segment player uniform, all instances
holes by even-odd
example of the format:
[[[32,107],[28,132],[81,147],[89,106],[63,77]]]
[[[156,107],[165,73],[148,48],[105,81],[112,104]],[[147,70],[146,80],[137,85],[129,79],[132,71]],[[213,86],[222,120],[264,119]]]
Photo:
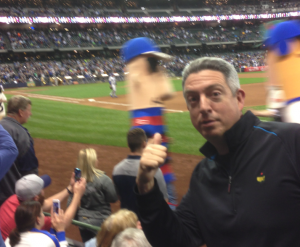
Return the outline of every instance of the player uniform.
[[[111,97],[117,97],[116,94],[116,78],[114,76],[110,76],[109,78],[109,82],[112,89],[111,93],[110,94]]]

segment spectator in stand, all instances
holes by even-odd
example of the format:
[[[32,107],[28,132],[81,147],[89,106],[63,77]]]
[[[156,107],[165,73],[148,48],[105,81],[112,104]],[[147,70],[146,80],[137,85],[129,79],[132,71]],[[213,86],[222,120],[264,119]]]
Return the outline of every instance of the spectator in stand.
[[[38,174],[38,161],[35,154],[34,146],[34,142],[27,129],[21,125],[26,123],[31,115],[31,100],[23,96],[14,96],[9,99],[7,106],[7,116],[2,119],[0,123],[3,127],[12,137],[17,147],[18,147],[19,155],[15,161],[14,164],[5,176],[0,182],[0,205],[8,198],[16,192],[14,190],[16,181],[21,178],[22,175],[33,173]]]
[[[81,170],[81,176],[86,180],[87,184],[85,192],[81,200],[81,205],[76,214],[76,219],[82,222],[97,226],[101,225],[104,220],[111,214],[111,210],[110,203],[115,203],[118,199],[118,197],[113,184],[110,178],[106,176],[104,172],[98,169],[98,163],[97,155],[95,150],[91,148],[79,150],[79,153],[76,167]],[[83,243],[86,242],[92,238],[96,236],[97,232],[93,232],[84,228],[79,228]],[[72,199],[72,194],[69,198],[70,202]]]
[[[127,137],[127,144],[130,150],[128,157],[116,165],[113,170],[113,180],[118,194],[120,198],[121,204],[121,208],[125,208],[134,212],[138,215],[138,212],[135,195],[133,190],[136,183],[136,179],[138,172],[140,160],[143,151],[146,146],[147,138],[144,130],[139,128],[128,130]],[[159,187],[161,192],[166,200],[168,199],[166,184],[161,170],[159,168],[155,176]]]
[[[255,246],[259,247],[272,246],[300,246],[300,216],[298,204],[300,192],[299,174],[300,152],[300,124],[295,124],[272,122],[262,122],[250,112],[242,113],[245,100],[245,93],[240,87],[238,75],[233,67],[222,59],[210,58],[201,58],[192,62],[184,69],[182,84],[184,96],[193,126],[208,141],[199,149],[206,157],[196,167],[192,175],[189,189],[175,212],[171,211],[161,196],[156,182],[153,177],[157,169],[167,156],[166,149],[161,144],[161,136],[156,133],[154,142],[146,147],[141,158],[140,167],[135,190],[143,228],[149,242],[156,247],[170,246],[175,247],[184,246],[197,247],[205,243],[209,246]]]
[[[18,154],[18,150],[13,140],[6,130],[0,125],[0,181],[6,173],[10,168],[16,158]],[[2,236],[0,236],[0,247],[5,247],[4,243],[3,242]],[[1,228],[1,223],[0,225],[0,230]]]
[[[105,220],[101,226],[101,228],[96,237],[85,243],[85,247],[111,247],[112,242],[115,236],[122,231],[129,227],[141,229],[141,226],[136,214],[133,212],[126,209],[122,209],[117,212],[111,215]]]
[[[146,238],[145,234],[144,233],[141,229],[133,228],[128,228],[124,230],[115,237],[112,243],[111,247],[151,247],[151,246]]]
[[[3,204],[0,209],[0,219],[1,233],[4,240],[8,237],[9,233],[15,228],[14,215],[17,208],[23,201],[39,201],[41,204],[44,211],[49,211],[51,208],[53,199],[59,199],[62,203],[68,196],[68,195],[73,193],[73,197],[71,202],[65,213],[64,217],[66,228],[70,225],[72,220],[74,217],[81,199],[85,191],[86,182],[84,178],[82,178],[75,183],[74,173],[67,188],[56,194],[46,199],[44,197],[44,188],[49,185],[51,180],[49,176],[45,175],[39,178],[36,174],[31,174],[21,178],[21,179],[17,181],[15,188],[16,188],[16,193],[7,199]],[[49,217],[45,217],[45,222],[44,229],[49,230],[51,225]]]
[[[15,215],[16,228],[10,233],[9,238],[6,239],[5,243],[7,247],[20,247],[24,246],[31,247],[67,247],[68,245],[65,236],[65,226],[64,215],[63,210],[59,209],[59,214],[55,213],[51,209],[51,223],[53,227],[50,230],[51,233],[42,230],[43,224],[44,226],[45,217],[43,213],[42,207],[40,203],[36,201],[26,201],[21,204],[16,210]]]

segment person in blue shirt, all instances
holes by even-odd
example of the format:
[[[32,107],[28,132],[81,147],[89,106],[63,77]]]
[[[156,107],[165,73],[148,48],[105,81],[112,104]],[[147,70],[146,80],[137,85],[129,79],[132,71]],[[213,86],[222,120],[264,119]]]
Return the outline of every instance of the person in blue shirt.
[[[6,130],[0,125],[0,180],[1,180],[10,168],[14,161],[18,155],[18,150],[12,138]],[[0,234],[0,247],[5,247],[4,243]]]

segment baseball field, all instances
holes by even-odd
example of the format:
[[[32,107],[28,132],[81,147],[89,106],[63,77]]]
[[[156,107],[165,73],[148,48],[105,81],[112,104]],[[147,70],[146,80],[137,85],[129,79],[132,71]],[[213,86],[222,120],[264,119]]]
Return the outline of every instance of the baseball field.
[[[35,141],[35,148],[40,166],[40,174],[50,174],[53,184],[46,189],[46,197],[58,192],[67,186],[72,172],[75,167],[78,151],[83,148],[91,147],[97,151],[100,169],[104,171],[111,177],[113,168],[116,164],[127,156],[128,150],[126,146],[126,134],[130,126],[125,82],[118,82],[117,87],[118,98],[109,97],[110,88],[107,83],[84,84],[53,87],[23,88],[6,90],[5,93],[8,99],[14,94],[19,94],[29,97],[32,101],[32,116],[25,126],[31,134]],[[206,142],[191,124],[182,93],[180,77],[172,80],[176,92],[175,97],[166,103],[166,119],[169,135],[172,141],[170,148],[173,164],[173,169],[177,179],[175,183],[179,199],[186,193],[192,171],[196,165],[202,158],[199,148]],[[245,108],[264,109],[266,93],[263,82],[267,79],[265,73],[244,73],[239,75],[241,84],[246,93],[246,104]],[[78,229],[73,226],[67,230],[67,236],[81,241]],[[111,206],[114,212],[119,208],[119,203],[115,203]],[[62,203],[64,209],[66,203]]]

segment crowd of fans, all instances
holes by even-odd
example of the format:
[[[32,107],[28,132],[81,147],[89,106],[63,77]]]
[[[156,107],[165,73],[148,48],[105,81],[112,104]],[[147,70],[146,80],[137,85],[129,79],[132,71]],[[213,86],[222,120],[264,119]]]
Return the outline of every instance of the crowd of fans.
[[[4,40],[4,36],[0,33],[0,49],[6,49],[6,44]]]
[[[35,32],[24,32],[10,31],[12,32],[7,32],[8,37],[11,44],[12,49],[29,49],[36,48],[34,49],[43,48],[49,48],[51,45],[48,39],[43,31]]]
[[[211,7],[211,10],[213,14],[219,14],[217,15],[228,14],[254,14],[282,12],[299,10],[300,6],[299,2],[295,2],[273,3],[269,2],[269,3],[258,5],[247,5],[243,4],[239,5],[223,5]]]
[[[89,30],[74,31],[70,30],[66,31],[40,31],[36,30],[22,31],[8,31],[6,34],[10,44],[5,43],[4,34],[0,35],[0,49],[5,49],[9,44],[14,49],[31,49],[50,48],[81,47],[90,47],[109,46],[113,45],[120,46],[130,39],[138,37],[149,37],[159,44],[165,44],[169,45],[174,44],[195,44],[214,42],[234,42],[250,40],[262,40],[263,38],[257,26],[247,26],[243,28],[234,27],[228,28],[219,27],[202,29],[190,29],[182,27],[167,29],[147,29],[111,30],[101,30],[97,28],[87,29]]]
[[[56,61],[47,61],[43,62],[37,61],[29,61],[24,63],[16,62],[10,65],[4,64],[0,65],[0,83],[4,84],[9,83],[26,83],[30,78],[44,82],[52,81],[52,78],[60,77],[63,82],[67,83],[65,76],[76,78],[80,75],[84,76],[84,82],[94,82],[99,80],[106,81],[108,77],[105,75],[110,75],[114,73],[118,73],[118,80],[124,80],[124,71],[125,65],[121,57],[109,58],[96,57],[91,59],[65,59],[60,62]],[[234,65],[237,70],[244,67],[264,66],[265,62],[265,51],[259,51],[255,52],[251,51],[252,52],[230,53],[210,53],[202,54],[201,56],[219,57],[224,59]],[[183,69],[190,61],[196,58],[196,56],[187,54],[183,55],[176,55],[172,61],[162,63],[162,65],[169,74],[171,76],[180,76]],[[104,73],[105,77],[102,76]]]
[[[7,247],[28,246],[34,247],[42,245],[46,247],[65,247],[69,246],[64,232],[71,224],[73,218],[84,223],[88,223],[95,228],[100,227],[99,231],[80,228],[81,239],[85,244],[77,243],[76,247],[117,247],[128,246],[151,247],[142,230],[141,224],[135,212],[126,207],[124,207],[112,215],[110,203],[118,202],[119,197],[111,178],[106,175],[104,171],[99,170],[99,165],[96,150],[89,148],[80,150],[77,161],[75,171],[67,182],[67,187],[52,196],[45,198],[43,190],[51,184],[51,179],[48,175],[38,176],[39,167],[38,160],[35,155],[33,141],[27,144],[27,140],[32,139],[27,129],[21,126],[29,120],[32,104],[30,99],[20,95],[15,95],[8,100],[7,107],[7,116],[1,114],[0,129],[0,151],[1,155],[0,168],[0,180],[5,182],[0,184],[0,223],[1,227],[0,244]],[[131,149],[135,147],[141,148],[144,144],[138,140],[132,139],[129,143]],[[60,208],[60,203],[65,201],[68,200],[65,212]],[[47,211],[51,211],[51,217],[43,215]],[[147,139],[144,131],[139,129],[144,135],[143,139]],[[37,163],[33,170],[32,163]],[[22,114],[26,110],[29,114]],[[130,243],[136,245],[126,245]],[[75,173],[79,170],[80,174]],[[18,172],[15,176],[11,175]]]
[[[0,65],[0,83],[4,84],[9,83],[25,83],[31,79],[35,81],[35,80],[39,80],[45,83],[52,81],[52,79],[56,81],[58,76],[62,80],[66,82],[65,77],[68,76],[73,78],[77,78],[78,74],[84,76],[84,80],[87,81],[105,80],[107,78],[100,76],[104,74],[109,75],[113,73],[118,73],[123,80],[124,72],[123,73],[124,64],[120,58],[103,58],[97,57],[93,59],[77,59],[79,60],[71,59],[66,59],[59,62],[55,61],[39,62],[28,62],[22,63],[16,62],[10,65]]]

